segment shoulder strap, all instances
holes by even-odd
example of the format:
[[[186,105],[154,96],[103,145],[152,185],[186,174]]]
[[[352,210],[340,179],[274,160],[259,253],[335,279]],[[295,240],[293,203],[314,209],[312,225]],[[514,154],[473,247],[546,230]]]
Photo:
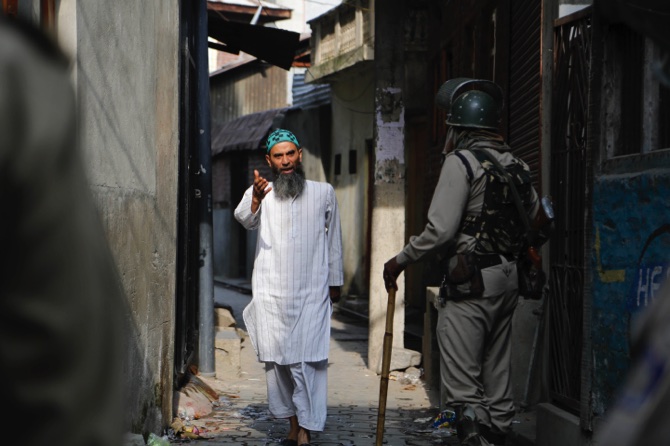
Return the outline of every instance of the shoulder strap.
[[[530,224],[528,216],[523,206],[522,202],[515,185],[514,182],[507,172],[497,159],[485,150],[475,149],[471,149],[479,160],[480,156],[490,161],[507,180],[515,202],[516,207],[519,212],[527,234],[530,236]]]
[[[464,165],[466,169],[467,173],[468,181],[471,182],[473,178],[473,172],[471,167],[465,156],[460,153],[460,149],[454,152],[454,153],[461,161]]]

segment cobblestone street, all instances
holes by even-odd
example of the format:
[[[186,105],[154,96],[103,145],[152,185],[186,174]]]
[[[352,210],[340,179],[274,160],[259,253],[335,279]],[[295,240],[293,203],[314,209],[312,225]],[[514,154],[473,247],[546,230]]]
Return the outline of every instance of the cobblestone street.
[[[374,445],[377,422],[380,378],[366,367],[368,323],[336,310],[333,319],[329,365],[329,411],[325,431],[312,434],[312,444],[324,446],[330,445],[361,446]],[[243,446],[278,445],[288,431],[288,421],[273,419],[267,410],[266,387],[262,365],[257,361],[249,339],[245,337],[242,342],[241,361],[241,375],[223,379],[204,379],[220,396],[213,413],[204,418],[187,421],[199,428],[206,439],[190,440],[192,445],[238,445]],[[457,444],[455,436],[451,436],[447,429],[428,429],[431,420],[438,412],[437,393],[424,387],[423,382],[410,379],[403,372],[393,373],[389,382],[385,424],[384,445],[410,445]],[[243,304],[250,297],[217,287],[217,299],[233,303],[235,318],[240,320]]]
[[[265,378],[262,365],[257,360],[250,341],[246,335],[241,315],[250,298],[248,291],[242,288],[232,289],[217,285],[215,292],[216,304],[231,309],[242,337],[239,375],[211,378],[198,377],[213,389],[220,397],[213,403],[214,411],[203,418],[182,420],[184,424],[197,427],[201,437],[197,439],[172,439],[172,443],[186,443],[199,446],[235,445],[240,446],[276,446],[285,438],[289,428],[288,420],[274,419],[268,411]],[[368,329],[367,321],[336,308],[332,320],[329,366],[328,416],[324,432],[312,433],[312,444],[323,446],[375,446],[378,413],[380,377],[367,367]],[[383,444],[392,446],[458,445],[455,433],[446,428],[436,429],[431,426],[433,419],[439,412],[439,391],[427,387],[422,380],[402,371],[392,372],[389,378]],[[514,431],[527,433],[535,429],[535,413],[519,413],[514,422]],[[507,443],[511,446],[533,446],[522,437],[517,435]]]

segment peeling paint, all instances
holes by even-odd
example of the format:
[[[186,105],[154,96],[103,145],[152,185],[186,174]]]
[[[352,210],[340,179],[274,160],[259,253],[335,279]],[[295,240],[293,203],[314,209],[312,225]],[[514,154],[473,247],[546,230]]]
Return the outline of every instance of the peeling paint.
[[[398,88],[387,88],[377,92],[376,122],[378,131],[377,130],[376,150],[377,160],[381,161],[396,158],[404,165],[404,142],[405,110],[402,98],[402,90]]]
[[[393,183],[405,180],[405,172],[404,165],[401,165],[397,159],[391,159],[378,162],[376,163],[375,170],[375,184],[384,183]]]
[[[378,115],[382,119],[384,123],[400,123],[404,125],[404,106],[402,96],[402,90],[398,88],[385,88],[378,95],[377,107]]]
[[[599,275],[602,282],[625,282],[625,270],[604,270],[602,264],[600,252],[601,249],[600,232],[598,228],[596,228],[595,252],[597,263],[597,270]]]

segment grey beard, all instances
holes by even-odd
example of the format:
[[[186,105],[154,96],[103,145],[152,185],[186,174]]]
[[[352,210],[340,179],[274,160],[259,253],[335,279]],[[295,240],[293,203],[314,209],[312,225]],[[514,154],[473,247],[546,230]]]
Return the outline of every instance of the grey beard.
[[[305,174],[301,165],[297,165],[292,173],[288,174],[283,174],[277,169],[272,168],[275,175],[275,178],[273,184],[273,189],[277,197],[281,200],[292,198],[298,196],[303,191],[305,184]]]

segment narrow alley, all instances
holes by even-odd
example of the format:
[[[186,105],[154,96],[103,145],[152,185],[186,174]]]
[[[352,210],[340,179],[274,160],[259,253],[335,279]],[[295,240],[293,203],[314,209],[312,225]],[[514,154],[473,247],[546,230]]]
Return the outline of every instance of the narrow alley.
[[[191,445],[281,446],[288,434],[318,446],[377,445],[382,360],[391,359],[383,445],[459,445],[455,429],[441,420],[444,407],[478,405],[470,423],[458,424],[462,438],[479,422],[482,436],[505,446],[670,446],[670,330],[670,31],[670,0],[0,0],[0,20],[0,312],[3,420],[12,446],[148,446]],[[257,361],[250,334],[268,366],[274,413],[291,415],[290,400],[300,407],[302,428],[269,414],[265,365]],[[241,315],[251,300],[252,276],[255,300],[246,327]],[[387,329],[394,329],[392,349],[383,349]],[[325,292],[337,302],[331,315]]]
[[[367,322],[336,308],[332,320],[329,377],[329,412],[325,430],[312,435],[313,444],[321,445],[366,446],[375,444],[378,410],[380,377],[367,368]],[[265,380],[262,366],[256,360],[249,338],[243,337],[240,359],[241,374],[223,379],[202,379],[217,392],[219,399],[213,403],[214,410],[208,416],[184,422],[198,428],[202,439],[182,440],[194,445],[234,445],[243,446],[278,445],[288,431],[288,421],[273,419],[267,409]],[[448,428],[432,428],[432,421],[439,411],[438,391],[425,387],[423,381],[402,371],[392,372],[389,382],[385,425],[384,444],[397,446],[412,445],[458,444],[456,437]],[[241,312],[251,296],[247,294],[218,284],[215,289],[216,306],[226,306],[232,309],[238,328],[242,328]],[[521,430],[525,423],[530,429],[531,421],[526,414],[520,414],[514,424]],[[172,439],[173,444],[181,441]]]

